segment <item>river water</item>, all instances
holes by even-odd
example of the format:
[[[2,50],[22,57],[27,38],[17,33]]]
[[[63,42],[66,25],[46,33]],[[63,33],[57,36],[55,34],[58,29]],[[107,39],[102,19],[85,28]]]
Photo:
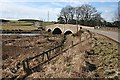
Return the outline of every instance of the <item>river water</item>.
[[[39,34],[29,34],[31,33],[27,34],[0,34],[0,36],[5,35],[5,36],[9,35],[8,36],[12,35],[13,37],[13,35],[20,36],[32,36],[41,35]]]

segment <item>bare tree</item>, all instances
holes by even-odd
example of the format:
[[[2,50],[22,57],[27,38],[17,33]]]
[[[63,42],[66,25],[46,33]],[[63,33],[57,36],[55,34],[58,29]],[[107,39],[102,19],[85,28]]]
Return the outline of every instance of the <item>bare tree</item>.
[[[80,20],[87,20],[87,21],[92,19],[99,15],[101,13],[98,13],[96,9],[94,8],[96,7],[92,7],[92,6],[88,4],[85,4],[79,7],[77,7],[76,11],[77,9],[77,14],[76,14]]]
[[[88,4],[85,4],[79,7],[76,7],[75,11],[76,9],[76,15],[77,19],[75,20],[79,20],[77,21],[82,20],[84,22],[86,23],[84,24],[87,24],[91,22],[92,24],[93,22],[92,21],[96,22],[96,25],[100,23],[98,22],[102,22],[100,21],[104,19],[101,17],[101,13],[98,12],[95,7],[92,7],[92,6]]]
[[[68,23],[68,21],[73,19],[74,15],[74,8],[71,6],[67,6],[63,8],[62,9],[60,13],[61,17],[63,17],[66,23]]]
[[[62,9],[60,13],[60,16],[64,19],[65,23],[69,23],[69,22],[73,24],[75,24],[76,21],[76,25],[78,22],[85,24],[85,25],[94,24],[95,25],[100,24],[100,23],[103,18],[101,17],[101,13],[98,12],[95,7],[92,6],[88,4],[84,4],[81,6],[77,7],[67,6],[63,8]],[[76,19],[75,17],[76,15]]]

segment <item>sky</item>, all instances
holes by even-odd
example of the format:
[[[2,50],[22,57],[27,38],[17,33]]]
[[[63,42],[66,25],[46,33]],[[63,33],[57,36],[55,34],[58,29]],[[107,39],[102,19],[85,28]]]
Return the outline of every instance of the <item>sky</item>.
[[[118,6],[118,1],[120,0],[81,0],[83,1],[77,0],[18,0],[20,1],[16,0],[0,0],[0,18],[3,19],[17,20],[20,19],[32,19],[43,20],[47,21],[48,19],[48,11],[49,13],[49,21],[57,21],[58,15],[59,15],[62,8],[68,5],[70,5],[74,7],[79,6],[81,6],[83,4],[89,4],[96,8],[97,10],[99,10],[97,11],[102,13],[101,15],[105,20],[110,22],[113,21],[114,17],[117,12]]]

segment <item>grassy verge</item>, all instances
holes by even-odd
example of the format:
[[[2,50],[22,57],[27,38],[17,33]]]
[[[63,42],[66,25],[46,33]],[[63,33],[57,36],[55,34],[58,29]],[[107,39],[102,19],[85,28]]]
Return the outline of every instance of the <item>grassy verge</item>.
[[[114,40],[111,40],[108,38],[101,35],[96,34],[94,37],[95,41],[94,39],[94,45],[93,49],[94,51],[94,55],[90,58],[92,59],[94,57],[94,58],[93,62],[96,63],[97,67],[98,67],[96,71],[97,71],[97,73],[101,76],[99,77],[114,78],[118,76],[118,68],[119,70],[118,65],[118,61],[119,51],[118,53],[119,48],[118,47],[120,44],[117,44],[119,43],[112,41]],[[98,57],[96,57],[93,56],[96,55]]]
[[[97,30],[111,31],[116,32],[120,31],[119,29],[115,28],[97,28]]]

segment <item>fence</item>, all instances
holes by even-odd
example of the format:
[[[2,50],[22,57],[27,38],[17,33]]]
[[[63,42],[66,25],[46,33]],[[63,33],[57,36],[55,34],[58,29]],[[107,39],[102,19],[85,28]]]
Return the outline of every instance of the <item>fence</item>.
[[[44,52],[42,52],[42,53],[37,55],[33,57],[27,58],[26,59],[22,61],[23,68],[26,73],[29,74],[31,73],[40,66],[48,62],[49,64],[49,61],[56,57],[57,56],[61,54],[71,48],[79,44],[81,42],[76,43],[75,44],[71,43],[71,46],[67,47],[69,48],[63,49],[65,40],[65,35],[63,39],[62,41],[63,42],[61,42],[57,45],[50,49],[49,49]],[[32,65],[31,62],[33,61],[34,63],[36,59],[37,61],[38,62]],[[92,37],[90,36],[89,35],[88,39],[85,39],[88,40],[90,38]],[[86,41],[85,40],[83,41],[82,42]]]
[[[34,71],[35,68],[39,67],[39,66],[44,64],[48,62],[54,58],[54,57],[58,56],[61,52],[64,45],[65,38],[64,36],[63,40],[52,48],[49,49],[33,57],[26,58],[26,59],[22,61],[23,68],[26,73],[29,74],[33,71]],[[34,65],[35,66],[29,64],[33,61],[34,63],[35,61],[35,59],[39,61],[39,62]]]

